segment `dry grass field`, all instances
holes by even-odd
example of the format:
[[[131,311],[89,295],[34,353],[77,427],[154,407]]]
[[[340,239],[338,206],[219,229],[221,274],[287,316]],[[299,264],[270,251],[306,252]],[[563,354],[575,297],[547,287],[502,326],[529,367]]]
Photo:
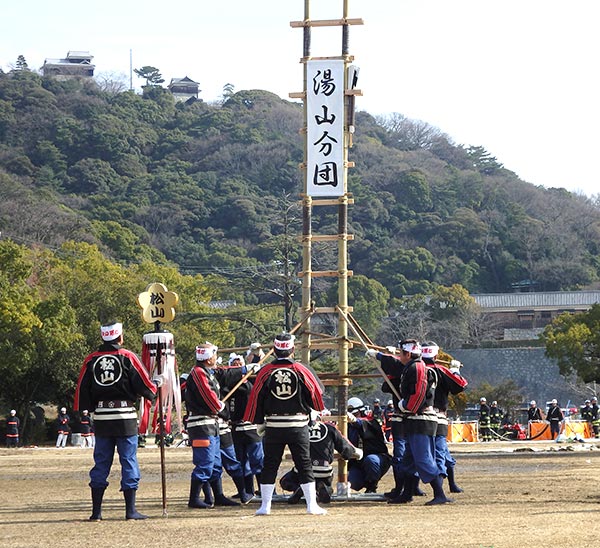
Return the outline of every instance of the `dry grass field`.
[[[372,547],[448,548],[597,547],[600,542],[600,443],[495,442],[484,444],[453,444],[452,449],[457,461],[457,480],[466,492],[454,495],[455,503],[436,507],[423,506],[432,494],[426,485],[427,497],[417,497],[410,505],[388,505],[384,502],[347,500],[331,502],[326,516],[306,515],[304,503],[293,507],[284,502],[274,504],[271,516],[254,516],[255,501],[244,507],[191,510],[186,507],[191,466],[190,448],[166,448],[167,515],[163,517],[159,450],[151,445],[139,451],[142,479],[138,497],[138,509],[152,518],[144,521],[124,521],[124,501],[119,490],[119,465],[115,463],[103,510],[104,521],[97,523],[87,522],[91,507],[88,483],[88,471],[92,463],[92,450],[80,449],[28,448],[0,451],[0,545],[4,548],[26,548],[43,546],[111,548],[136,546],[219,547]],[[391,471],[380,482],[380,493],[392,487]],[[226,478],[225,492],[230,495],[234,492],[232,482]]]

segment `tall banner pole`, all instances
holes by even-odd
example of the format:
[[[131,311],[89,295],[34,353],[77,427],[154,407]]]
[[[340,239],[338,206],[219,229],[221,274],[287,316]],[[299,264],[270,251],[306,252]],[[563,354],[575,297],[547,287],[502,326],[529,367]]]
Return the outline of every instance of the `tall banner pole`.
[[[159,445],[161,469],[161,480],[162,506],[163,516],[167,516],[166,482],[165,450],[165,426],[163,406],[162,387],[158,387],[158,391],[159,431]],[[156,366],[158,375],[162,375],[163,371],[162,362],[163,355],[162,348],[162,339],[158,337],[156,353]],[[155,333],[160,333],[160,321],[155,321]]]
[[[302,310],[305,314],[311,305],[311,279],[315,277],[337,277],[338,337],[336,347],[339,359],[338,368],[338,406],[345,406],[348,398],[348,368],[349,360],[348,325],[343,315],[351,310],[348,301],[348,278],[352,273],[348,269],[348,240],[352,239],[348,231],[348,207],[354,200],[348,192],[347,177],[348,168],[355,165],[348,160],[348,150],[352,145],[352,135],[354,131],[354,95],[360,95],[360,90],[355,89],[357,69],[348,64],[354,59],[349,53],[349,26],[363,24],[362,19],[349,19],[348,14],[348,0],[343,0],[343,13],[340,19],[314,20],[310,17],[309,0],[304,0],[304,20],[291,22],[291,27],[304,29],[303,41],[304,87],[302,94],[289,94],[293,98],[302,98],[304,103],[305,138],[304,161],[301,167],[304,171],[302,252],[303,251]],[[341,26],[342,30],[342,56],[312,57],[310,51],[312,26],[317,27]],[[313,241],[337,241],[338,253],[338,267],[336,271],[313,272],[311,258]],[[338,206],[338,235],[313,235],[311,227],[312,208],[318,206]],[[338,494],[347,494],[347,462],[338,458]],[[312,344],[309,324],[302,340],[303,346],[302,361],[309,364]],[[347,434],[347,418],[343,414],[338,426],[343,436]],[[332,313],[331,307],[321,307],[322,313]]]
[[[139,294],[137,300],[138,304],[142,309],[142,317],[145,322],[154,324],[153,341],[155,341],[155,364],[158,375],[162,377],[164,372],[163,363],[163,356],[167,357],[167,338],[171,334],[161,329],[161,322],[171,322],[175,316],[175,306],[178,302],[179,298],[176,293],[168,291],[165,285],[158,283],[153,283],[147,286],[146,291]],[[165,443],[165,425],[163,403],[163,386],[159,386],[158,391],[158,427],[161,473],[162,511],[164,517],[167,517],[166,472],[164,447]],[[177,382],[169,382],[168,387],[177,387]],[[165,339],[159,336],[164,333]],[[154,349],[150,348],[150,355]],[[153,343],[148,343],[151,348]],[[163,354],[163,343],[165,352]]]

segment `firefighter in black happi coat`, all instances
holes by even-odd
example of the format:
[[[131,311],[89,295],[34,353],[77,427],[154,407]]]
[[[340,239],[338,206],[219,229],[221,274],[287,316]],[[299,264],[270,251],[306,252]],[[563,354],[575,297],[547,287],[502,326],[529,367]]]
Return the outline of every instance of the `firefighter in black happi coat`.
[[[258,424],[264,432],[264,462],[261,478],[261,505],[255,514],[260,515],[270,514],[275,482],[285,447],[289,447],[299,477],[300,485],[307,503],[307,514],[323,514],[327,511],[318,505],[316,499],[316,487],[310,454],[309,427],[309,418],[311,410],[320,411],[324,409],[322,397],[322,387],[316,376],[307,366],[295,361],[294,356],[294,336],[288,333],[284,333],[277,336],[274,341],[275,360],[261,369],[258,374],[251,392],[245,414],[244,420]]]

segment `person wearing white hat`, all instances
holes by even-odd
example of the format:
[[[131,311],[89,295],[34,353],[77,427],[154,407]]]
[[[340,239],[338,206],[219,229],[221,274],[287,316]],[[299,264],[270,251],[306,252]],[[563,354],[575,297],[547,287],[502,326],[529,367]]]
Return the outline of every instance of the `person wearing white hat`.
[[[194,467],[191,474],[190,491],[188,502],[188,508],[201,509],[211,508],[213,501],[209,498],[206,502],[199,497],[202,491],[208,496],[210,485],[220,483],[222,469],[218,414],[225,409],[225,403],[221,401],[220,388],[214,369],[217,364],[217,357],[218,347],[207,341],[197,346],[195,351],[196,363],[189,373],[186,383],[185,392],[185,399],[188,412],[187,428],[191,447]]]
[[[262,346],[260,342],[255,342],[250,344],[250,345],[246,352],[246,360],[249,364],[252,363],[257,363],[261,361],[265,356]]]
[[[554,440],[560,433],[561,426],[564,421],[564,416],[560,408],[556,399],[552,399],[549,409],[548,408],[546,419],[550,422],[551,436]]]
[[[274,353],[277,359],[260,369],[250,395],[243,420],[257,424],[264,433],[264,459],[261,477],[261,505],[255,514],[266,515],[271,514],[271,505],[277,474],[286,445],[289,448],[298,474],[300,486],[307,504],[307,514],[325,514],[326,510],[318,505],[316,499],[316,486],[310,454],[309,421],[311,409],[319,412],[324,409],[321,383],[308,367],[294,360],[294,334],[282,333],[274,338]]]
[[[369,348],[365,355],[381,362],[382,369],[396,389],[393,395],[393,401],[397,410],[392,433],[394,443],[392,464],[395,482],[393,492],[388,493],[389,503],[398,504],[410,502],[412,493],[409,487],[406,491],[406,497],[401,496],[405,489],[405,482],[414,487],[414,478],[418,476],[420,480],[431,485],[435,496],[425,505],[438,505],[454,502],[445,495],[443,487],[443,477],[439,472],[435,457],[435,435],[437,431],[438,419],[433,407],[436,375],[422,360],[422,348],[419,342],[414,339],[402,339],[395,348],[389,349],[392,354],[384,354]],[[392,391],[385,383],[385,391]]]
[[[83,409],[79,422],[81,438],[81,447],[86,447],[93,448],[94,444],[93,421],[87,409]]]
[[[596,396],[591,397],[592,419],[592,426],[595,438],[600,438],[600,409],[598,405],[598,401]]]
[[[581,420],[586,421],[592,429],[593,415],[590,399],[586,399],[584,403],[579,410]]]
[[[16,415],[16,410],[12,409],[9,415],[6,420],[6,448],[14,448],[18,447],[19,439],[19,431],[20,423],[19,419]]]
[[[77,384],[74,403],[74,411],[92,410],[95,430],[94,466],[90,471],[90,486],[92,494],[92,512],[89,521],[102,521],[102,502],[116,448],[121,465],[121,478],[120,487],[125,500],[125,519],[130,520],[139,520],[148,518],[136,510],[136,495],[140,479],[140,470],[137,458],[138,438],[137,413],[135,405],[138,398],[142,397],[150,401],[154,400],[159,387],[165,382],[164,374],[150,378],[139,357],[133,352],[123,347],[123,326],[121,322],[111,321],[101,326],[100,333],[103,342],[98,349],[86,357]]]
[[[543,416],[541,410],[538,408],[535,400],[532,400],[529,405],[528,414],[528,421],[541,421],[543,420]]]
[[[438,423],[435,439],[436,460],[441,475],[447,478],[449,490],[453,493],[459,493],[464,490],[455,482],[455,469],[456,461],[450,452],[447,441],[448,427],[447,411],[449,404],[449,394],[455,395],[464,391],[468,383],[466,379],[460,374],[462,364],[456,360],[451,360],[449,368],[436,361],[439,351],[439,347],[434,341],[422,342],[422,356],[425,363],[436,372],[437,378],[434,399],[434,409],[437,413]]]
[[[70,418],[65,407],[62,407],[59,412],[57,419],[57,433],[56,448],[63,449],[66,445],[67,441],[70,431]]]
[[[489,442],[492,438],[491,431],[491,423],[490,408],[485,397],[480,397],[480,405],[478,417],[478,422],[479,434],[481,441],[485,442]]]
[[[231,353],[229,358],[227,367],[221,366],[211,369],[216,377],[221,395],[227,394],[236,388],[227,398],[226,407],[218,414],[220,453],[220,459],[213,464],[213,474],[208,484],[203,485],[205,496],[204,502],[213,504],[217,506],[238,506],[249,503],[254,498],[253,486],[246,490],[245,473],[245,462],[243,463],[234,445],[233,428],[234,415],[238,417],[244,413],[245,405],[239,398],[244,390],[248,390],[247,381],[239,384],[248,371],[242,355]],[[235,484],[240,503],[228,498],[223,494],[222,479],[224,469]],[[213,492],[209,495],[208,486]],[[241,405],[242,409],[235,409]]]
[[[348,471],[348,481],[352,490],[359,491],[365,488],[365,493],[376,493],[379,482],[389,469],[392,463],[381,425],[378,420],[367,415],[366,406],[360,398],[353,396],[348,399],[347,404],[348,430],[348,439],[353,446],[361,448],[363,453],[359,458],[349,462]]]
[[[244,489],[247,495],[251,496],[255,494],[254,478],[260,486],[260,475],[262,471],[264,456],[262,437],[258,432],[257,425],[244,420],[244,415],[253,383],[251,378],[247,378],[233,393],[229,398],[227,402],[229,410],[231,423],[231,432],[235,454],[244,472]],[[256,374],[261,368],[261,361],[265,356],[261,349],[259,343],[253,343],[246,355],[248,362],[247,368]],[[253,353],[254,349],[258,353]]]

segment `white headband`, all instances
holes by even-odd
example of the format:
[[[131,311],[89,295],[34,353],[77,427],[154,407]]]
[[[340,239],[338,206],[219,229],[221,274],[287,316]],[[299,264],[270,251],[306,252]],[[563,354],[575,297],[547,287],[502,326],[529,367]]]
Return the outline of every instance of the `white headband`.
[[[407,342],[402,345],[401,348],[406,352],[413,354],[421,355],[422,351],[421,347],[418,342],[414,343],[415,342]]]
[[[280,340],[276,338],[274,341],[274,348],[278,350],[290,350],[294,348],[294,344],[295,336],[291,334],[291,339],[289,340]]]
[[[210,343],[206,343],[206,345],[202,346],[196,346],[196,361],[206,361],[218,352],[218,348]]]
[[[436,345],[432,345],[430,346],[423,346],[422,349],[422,356],[426,358],[430,358],[432,359],[436,357],[439,352],[439,347]]]
[[[118,338],[123,332],[123,328],[122,323],[118,322],[117,323],[110,325],[105,326],[101,326],[101,336],[104,341],[109,341]]]
[[[230,365],[230,367],[235,360],[240,360],[243,365],[244,363],[244,359],[242,355],[239,355],[235,353],[230,353],[230,355],[228,361],[228,365]]]

